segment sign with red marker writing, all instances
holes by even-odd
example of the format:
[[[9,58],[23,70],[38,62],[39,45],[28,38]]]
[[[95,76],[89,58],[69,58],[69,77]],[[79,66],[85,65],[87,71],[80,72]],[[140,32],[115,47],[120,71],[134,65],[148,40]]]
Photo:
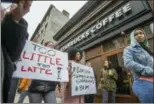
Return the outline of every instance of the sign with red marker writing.
[[[72,89],[71,93],[72,91],[72,96],[83,95],[92,94],[96,94],[96,80],[94,74],[94,72],[92,68],[84,65],[73,62],[71,62],[72,64]]]
[[[25,46],[22,52],[21,57],[18,63],[17,64],[17,70],[14,72],[13,77],[24,78],[37,79],[42,80],[53,81],[68,82],[68,69],[67,71],[68,63],[68,54],[63,52],[58,51],[54,49],[49,48],[35,43],[28,41],[27,41]]]

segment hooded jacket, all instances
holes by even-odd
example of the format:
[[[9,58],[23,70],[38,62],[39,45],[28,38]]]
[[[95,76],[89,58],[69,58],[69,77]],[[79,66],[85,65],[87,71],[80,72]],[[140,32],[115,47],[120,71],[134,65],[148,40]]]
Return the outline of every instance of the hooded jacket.
[[[136,31],[133,31],[130,36],[131,42],[131,44],[127,47],[124,49],[123,57],[124,61],[124,66],[129,69],[130,69],[133,75],[134,79],[135,80],[141,77],[141,76],[150,77],[154,75],[153,64],[153,58],[147,51],[143,49],[141,45],[137,42],[134,36],[135,32]],[[148,42],[147,38],[146,38],[143,43],[148,47]]]

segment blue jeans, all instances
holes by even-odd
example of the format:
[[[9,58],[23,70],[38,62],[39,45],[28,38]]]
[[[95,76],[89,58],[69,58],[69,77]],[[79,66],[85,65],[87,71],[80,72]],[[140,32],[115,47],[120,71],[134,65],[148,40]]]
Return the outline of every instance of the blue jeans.
[[[28,92],[21,92],[20,95],[18,102],[19,103],[23,103],[24,100],[27,95],[28,97]]]
[[[102,97],[103,97],[102,100],[103,100],[102,103],[115,103],[117,101],[115,99],[116,93],[112,91],[107,91],[106,89],[102,89],[103,92]]]
[[[154,103],[154,83],[142,80],[135,80],[133,83],[133,91],[140,101],[142,103]]]
[[[45,103],[56,103],[56,99],[55,92],[53,91],[49,91],[51,92],[43,93],[29,93],[29,97],[30,103],[41,103],[43,99]]]

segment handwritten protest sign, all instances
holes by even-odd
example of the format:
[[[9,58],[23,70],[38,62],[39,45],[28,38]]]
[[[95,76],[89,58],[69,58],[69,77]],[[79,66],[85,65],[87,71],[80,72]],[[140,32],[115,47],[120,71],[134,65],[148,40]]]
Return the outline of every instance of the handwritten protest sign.
[[[36,79],[52,81],[68,81],[68,69],[67,71],[68,63],[68,54],[66,53],[61,52],[54,49],[48,48],[44,46],[28,41],[27,41],[25,46],[23,50],[21,55],[21,59],[17,64],[17,70],[14,72],[13,77],[24,78]]]
[[[81,95],[92,94],[96,94],[96,83],[93,70],[92,68],[87,66],[83,65],[73,62],[72,63],[72,96]]]

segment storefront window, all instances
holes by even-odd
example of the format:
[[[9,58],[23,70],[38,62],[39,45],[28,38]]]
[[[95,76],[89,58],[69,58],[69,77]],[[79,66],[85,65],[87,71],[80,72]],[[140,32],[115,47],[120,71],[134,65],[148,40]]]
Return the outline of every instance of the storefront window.
[[[112,62],[113,66],[116,70],[118,75],[118,79],[116,83],[117,83],[117,89],[116,93],[119,94],[124,94],[129,95],[131,93],[130,88],[130,80],[132,76],[129,75],[131,75],[130,72],[126,71],[124,67],[124,62],[122,57],[123,55],[123,53],[119,53],[121,54],[117,54],[107,57],[108,60]]]
[[[153,44],[154,42],[154,38],[152,38],[148,40],[150,49],[153,53],[154,52],[154,48]]]
[[[145,32],[146,35],[152,35],[152,31],[151,30],[150,25],[148,25],[143,28]]]
[[[154,36],[153,29],[153,23],[146,25],[142,27],[144,29],[145,33],[146,34],[148,39],[152,38]]]
[[[143,27],[144,30],[146,35],[147,35],[149,46],[152,52],[154,48],[153,47],[154,38],[153,27],[154,23],[150,23],[152,24],[149,24]]]
[[[103,43],[103,52],[107,52],[117,49],[127,46],[127,45],[129,42],[129,37],[123,36],[120,37],[116,39],[107,41],[108,42]]]
[[[104,43],[103,46],[103,51],[106,52],[110,51],[114,49],[116,49],[116,47],[113,41],[108,41]]]

